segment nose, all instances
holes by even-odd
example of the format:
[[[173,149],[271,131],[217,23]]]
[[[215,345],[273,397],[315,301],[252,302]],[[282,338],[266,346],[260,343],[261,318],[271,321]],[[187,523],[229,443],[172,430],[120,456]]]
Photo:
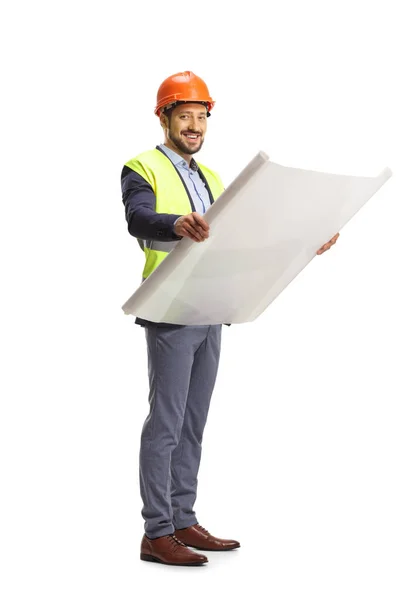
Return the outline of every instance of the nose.
[[[190,118],[188,125],[188,128],[194,131],[202,131],[202,120],[194,115],[193,114]]]

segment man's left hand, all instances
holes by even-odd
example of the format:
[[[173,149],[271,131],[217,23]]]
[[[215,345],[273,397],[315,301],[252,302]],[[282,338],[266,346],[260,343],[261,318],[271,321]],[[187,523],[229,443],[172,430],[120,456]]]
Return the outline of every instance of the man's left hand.
[[[331,240],[326,243],[318,250],[316,254],[319,255],[320,255],[331,248],[331,246],[335,244],[340,234],[338,232]]]

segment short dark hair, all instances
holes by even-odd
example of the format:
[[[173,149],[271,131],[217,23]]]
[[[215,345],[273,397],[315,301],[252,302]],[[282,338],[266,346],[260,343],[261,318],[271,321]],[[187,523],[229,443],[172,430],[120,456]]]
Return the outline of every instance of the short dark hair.
[[[175,107],[176,109],[177,104],[174,105],[165,110],[163,110],[163,114],[167,117],[168,121],[170,121],[170,118],[173,111]]]

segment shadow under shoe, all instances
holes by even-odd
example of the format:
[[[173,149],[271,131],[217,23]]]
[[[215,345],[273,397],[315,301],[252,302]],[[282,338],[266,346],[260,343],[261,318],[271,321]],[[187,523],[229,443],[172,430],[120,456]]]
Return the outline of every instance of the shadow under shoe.
[[[144,535],[142,539],[141,546],[140,559],[146,561],[178,566],[199,566],[208,562],[207,557],[192,551],[182,542],[177,539],[174,535],[167,535],[155,539],[151,539]]]

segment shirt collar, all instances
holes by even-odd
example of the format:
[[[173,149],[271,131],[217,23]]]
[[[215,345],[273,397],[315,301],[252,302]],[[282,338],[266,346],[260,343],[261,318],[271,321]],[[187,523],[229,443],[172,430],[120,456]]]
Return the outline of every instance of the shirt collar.
[[[188,168],[187,162],[178,154],[163,144],[160,144],[160,147],[172,162],[176,166],[182,166]],[[190,168],[195,171],[198,171],[198,166],[193,157],[190,163]]]

